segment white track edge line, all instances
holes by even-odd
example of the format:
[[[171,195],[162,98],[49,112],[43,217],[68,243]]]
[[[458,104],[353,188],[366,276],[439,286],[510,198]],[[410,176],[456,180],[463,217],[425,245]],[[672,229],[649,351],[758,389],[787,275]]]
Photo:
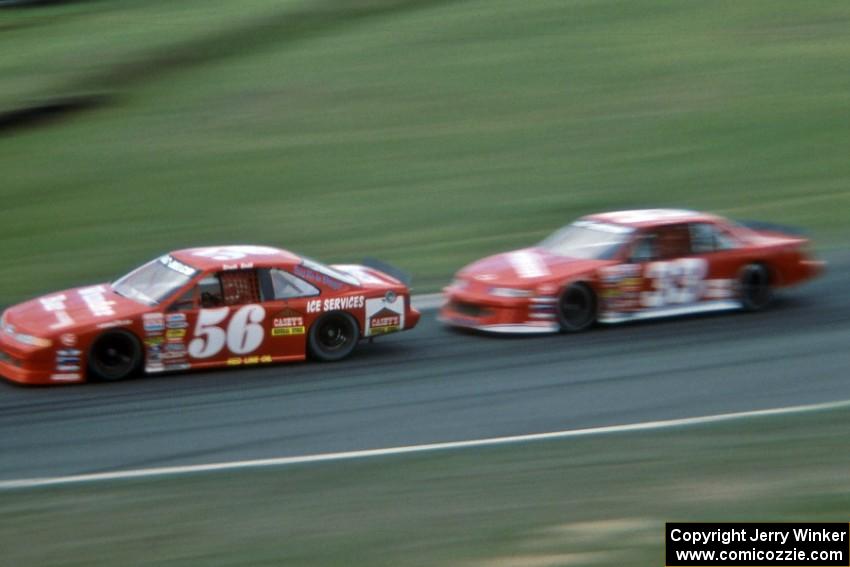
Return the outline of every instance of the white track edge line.
[[[443,294],[439,293],[434,293],[430,294],[415,295],[411,297],[412,306],[421,310],[432,310],[440,307],[443,302]]]
[[[850,407],[850,400],[831,402],[694,417],[550,432],[460,441],[321,454],[192,465],[164,467],[53,477],[21,479],[0,481],[0,490],[44,487],[100,481],[106,481],[163,476],[171,476],[218,471],[224,471],[356,459],[444,450],[491,446],[604,434],[653,430],[714,423],[746,418],[764,417],[836,409]]]

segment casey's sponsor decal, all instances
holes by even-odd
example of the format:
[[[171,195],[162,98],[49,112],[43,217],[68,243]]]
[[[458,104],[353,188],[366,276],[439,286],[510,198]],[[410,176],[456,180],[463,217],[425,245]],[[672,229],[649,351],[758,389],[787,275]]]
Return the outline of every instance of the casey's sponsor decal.
[[[404,326],[405,298],[389,291],[383,298],[371,298],[366,301],[366,307],[365,311],[366,319],[366,323],[365,336],[371,336],[389,333],[401,330]]]
[[[369,325],[373,334],[385,333],[399,329],[401,319],[399,314],[386,308],[384,308],[370,318]]]
[[[306,330],[304,326],[297,326],[293,327],[285,327],[273,328],[271,331],[271,335],[274,337],[286,336],[297,335],[301,335],[305,334]]]
[[[288,308],[274,315],[272,322],[273,326],[271,330],[271,335],[275,337],[295,335],[301,335],[305,333],[304,319],[302,314],[292,309]]]

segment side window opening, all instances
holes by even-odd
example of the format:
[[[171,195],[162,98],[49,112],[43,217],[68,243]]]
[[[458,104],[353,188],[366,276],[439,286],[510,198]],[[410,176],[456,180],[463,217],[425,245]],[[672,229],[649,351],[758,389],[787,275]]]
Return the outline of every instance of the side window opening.
[[[666,260],[687,256],[691,254],[691,240],[687,225],[676,225],[674,226],[666,226],[657,230],[657,251],[659,259]]]
[[[649,233],[645,233],[638,236],[632,247],[629,261],[635,263],[647,262],[657,258],[656,249],[656,239],[655,234]]]
[[[217,276],[213,275],[204,278],[197,284],[197,294],[202,308],[213,308],[223,306],[224,304],[221,282]]]
[[[195,307],[196,298],[195,293],[197,289],[197,285],[186,292],[171,304],[168,310],[173,312],[176,311],[192,311]]]
[[[223,305],[227,306],[244,304],[257,303],[261,301],[257,274],[255,270],[237,270],[221,272],[217,275],[220,282],[222,295]]]
[[[320,294],[319,289],[302,279],[286,271],[277,269],[271,269],[268,271],[269,277],[269,283],[268,290],[264,289],[264,294],[270,292],[272,298],[276,300],[315,296]]]
[[[691,255],[691,238],[686,225],[674,225],[672,226],[664,226],[641,234],[637,237],[632,246],[629,260],[636,263],[660,260],[668,260]]]
[[[733,240],[715,226],[707,223],[695,223],[690,225],[691,247],[692,253],[699,254],[709,253],[722,250],[728,250],[736,247]]]
[[[729,250],[734,249],[738,247],[733,238],[723,231],[717,230],[716,235],[717,250]]]
[[[206,309],[261,302],[257,274],[255,270],[234,270],[207,276],[200,280],[195,287],[185,293],[170,306],[169,311],[185,311],[194,309],[198,307]]]

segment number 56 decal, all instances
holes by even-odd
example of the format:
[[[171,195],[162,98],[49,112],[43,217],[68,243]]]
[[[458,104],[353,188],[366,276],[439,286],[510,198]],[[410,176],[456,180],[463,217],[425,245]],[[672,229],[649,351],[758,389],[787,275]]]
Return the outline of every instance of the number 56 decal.
[[[264,333],[261,323],[265,316],[265,309],[258,305],[246,305],[237,310],[231,318],[226,331],[219,326],[227,317],[230,311],[228,307],[212,309],[202,309],[199,313],[194,332],[194,337],[188,346],[188,352],[191,357],[200,359],[212,357],[220,352],[226,344],[228,350],[234,354],[247,354],[257,349],[263,341]]]
[[[705,278],[707,274],[707,260],[700,258],[685,258],[668,262],[652,262],[645,269],[644,278],[651,280],[652,289],[641,293],[641,303],[646,308],[660,307],[671,304],[682,304],[696,302],[702,297]]]

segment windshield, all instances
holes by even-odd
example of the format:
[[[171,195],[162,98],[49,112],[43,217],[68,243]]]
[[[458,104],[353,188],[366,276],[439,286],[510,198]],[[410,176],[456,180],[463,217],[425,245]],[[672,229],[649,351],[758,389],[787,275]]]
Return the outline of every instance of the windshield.
[[[168,297],[178,289],[190,281],[197,272],[197,270],[169,256],[165,255],[138,268],[121,278],[112,284],[113,290],[121,295],[148,305],[153,305],[159,303]]]
[[[559,230],[541,242],[539,246],[552,253],[582,259],[610,259],[623,244],[628,241],[635,229],[618,225],[584,220],[579,220]]]

